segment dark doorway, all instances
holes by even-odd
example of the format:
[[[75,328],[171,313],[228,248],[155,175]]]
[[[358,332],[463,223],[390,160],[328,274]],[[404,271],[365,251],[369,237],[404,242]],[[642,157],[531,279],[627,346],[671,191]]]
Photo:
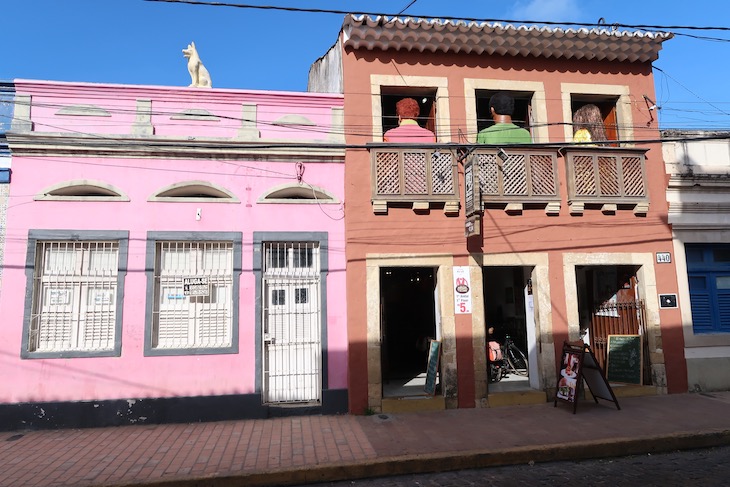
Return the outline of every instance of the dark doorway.
[[[651,384],[650,357],[646,332],[646,312],[644,298],[639,294],[638,279],[639,266],[629,265],[618,265],[614,266],[576,266],[576,280],[578,291],[578,304],[581,338],[590,345],[600,366],[605,370],[607,343],[609,335],[641,335],[643,350],[643,385]]]
[[[436,339],[435,308],[434,292],[436,285],[435,272],[434,268],[410,267],[390,267],[381,269],[380,277],[381,297],[381,353],[383,382],[408,380],[425,373],[426,369],[429,339]]]
[[[527,281],[522,267],[484,267],[483,272],[483,280],[486,322],[487,328],[494,327],[494,338],[500,343],[504,343],[506,336],[510,336],[523,353],[527,354],[528,346],[526,324],[525,301],[523,291]]]

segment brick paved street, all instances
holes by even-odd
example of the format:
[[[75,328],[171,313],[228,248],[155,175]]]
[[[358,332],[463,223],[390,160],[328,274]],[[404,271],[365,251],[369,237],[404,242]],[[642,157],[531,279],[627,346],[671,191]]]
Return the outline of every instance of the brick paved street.
[[[541,462],[609,457],[642,453],[730,445],[730,392],[621,398],[621,411],[609,403],[582,402],[576,415],[568,407],[553,407],[553,403],[525,406],[365,416],[311,416],[187,424],[146,425],[76,430],[17,431],[0,433],[0,487],[123,487],[142,485],[160,487],[279,486],[367,478],[438,471],[519,465],[512,475],[526,475],[546,469],[539,479],[564,479],[558,468]],[[687,473],[701,475],[706,468],[716,474],[726,473],[727,454],[720,470],[698,457],[697,465]],[[580,475],[582,466],[568,470],[572,475]],[[478,479],[472,484],[442,484],[447,485],[485,485]],[[534,467],[524,467],[531,461],[537,462]],[[627,467],[624,480],[632,473]]]

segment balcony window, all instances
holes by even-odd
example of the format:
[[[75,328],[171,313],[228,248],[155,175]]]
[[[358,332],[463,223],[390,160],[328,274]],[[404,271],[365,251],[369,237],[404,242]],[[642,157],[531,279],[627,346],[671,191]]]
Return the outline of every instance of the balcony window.
[[[580,108],[585,105],[590,104],[596,105],[600,109],[607,140],[614,141],[620,140],[620,129],[617,114],[617,105],[618,97],[593,96],[585,95],[571,95],[571,113],[574,114]],[[612,146],[618,146],[618,142],[612,144]]]
[[[525,128],[532,133],[531,127],[534,125],[532,111],[532,100],[535,93],[521,91],[493,90],[477,89],[475,92],[477,120],[477,132],[494,125],[494,121],[489,108],[490,97],[499,91],[503,91],[511,95],[516,103],[512,117],[512,122],[521,128]]]
[[[396,103],[404,98],[413,98],[417,100],[421,109],[417,121],[421,127],[425,128],[437,134],[436,125],[436,88],[386,87],[382,86],[381,91],[382,129],[383,133],[390,129],[399,126],[398,117],[396,113]]]

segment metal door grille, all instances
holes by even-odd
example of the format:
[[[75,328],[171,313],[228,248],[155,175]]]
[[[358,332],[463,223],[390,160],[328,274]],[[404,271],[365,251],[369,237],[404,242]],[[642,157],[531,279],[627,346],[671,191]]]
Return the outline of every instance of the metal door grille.
[[[85,242],[46,242],[37,243],[32,308],[29,332],[29,352],[94,351],[114,349],[115,336],[117,283],[119,250],[118,242],[91,241]]]
[[[312,242],[268,242],[264,244],[263,296],[263,367],[264,401],[270,403],[314,402],[321,400],[321,310],[319,245]]]

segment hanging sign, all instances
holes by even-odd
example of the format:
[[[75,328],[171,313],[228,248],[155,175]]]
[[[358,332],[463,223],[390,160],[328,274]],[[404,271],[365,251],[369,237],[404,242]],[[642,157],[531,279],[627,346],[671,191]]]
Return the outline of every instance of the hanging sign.
[[[479,235],[481,231],[481,217],[478,215],[474,215],[467,218],[465,222],[465,237],[469,237]]]
[[[455,314],[470,314],[472,311],[472,303],[469,270],[469,266],[453,266],[454,288],[454,296]]]
[[[481,208],[481,195],[478,174],[476,168],[478,167],[474,162],[476,157],[472,156],[466,160],[464,167],[464,204],[465,214],[467,218],[465,222],[465,237],[475,236],[480,234],[480,228],[481,218],[480,214]]]
[[[210,282],[208,277],[183,277],[183,292],[185,296],[210,296]]]

